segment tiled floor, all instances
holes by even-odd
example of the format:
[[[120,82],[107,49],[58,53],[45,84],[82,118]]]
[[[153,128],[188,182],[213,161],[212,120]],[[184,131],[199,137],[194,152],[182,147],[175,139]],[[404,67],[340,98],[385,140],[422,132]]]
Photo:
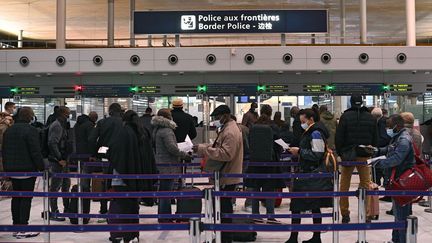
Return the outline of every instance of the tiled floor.
[[[92,232],[90,233],[55,233],[51,234],[51,242],[71,243],[104,242],[108,242],[109,232],[97,233]],[[140,241],[146,243],[159,242],[168,243],[172,242],[179,243],[187,243],[189,240],[187,232],[141,232]],[[419,219],[419,226],[418,243],[427,243],[432,241],[432,214],[425,213],[422,207],[415,205],[413,209],[415,214]],[[290,232],[259,232],[257,242],[284,242],[289,236]],[[0,224],[3,225],[11,224],[10,205],[10,199],[0,201]],[[41,198],[34,198],[30,224],[43,224],[40,214],[43,207]],[[368,243],[383,242],[390,239],[391,231],[369,231],[367,234]],[[17,240],[11,236],[11,233],[4,233],[0,232],[0,242],[44,242],[44,233],[36,238],[25,240]],[[393,221],[393,217],[385,214],[385,211],[390,209],[391,203],[380,202],[380,209],[381,213],[379,221],[386,222]],[[347,243],[356,242],[357,238],[357,232],[340,232],[340,243]],[[357,202],[356,198],[350,198],[352,215],[351,216],[353,222],[357,222]],[[281,207],[276,209],[276,213],[289,213],[289,199],[284,199]],[[157,213],[157,207],[141,207],[140,213],[144,214]],[[332,232],[327,232],[322,234],[323,242],[328,243],[332,242]],[[236,212],[243,213],[242,206],[244,200],[238,198]],[[311,238],[311,233],[301,233],[299,241]],[[98,213],[99,203],[92,203],[92,209],[91,213]],[[152,224],[157,223],[156,219],[141,219],[141,223],[148,223]],[[312,219],[304,219],[302,223],[312,223]],[[352,190],[356,190],[357,184],[353,182]],[[280,219],[285,223],[289,223],[290,219]],[[331,223],[331,219],[324,219],[324,223]],[[97,224],[96,220],[92,219],[91,224]],[[68,220],[66,223],[58,223],[54,222],[54,224],[67,224]],[[264,207],[260,211],[265,212]],[[327,210],[324,212],[331,212],[331,210]]]

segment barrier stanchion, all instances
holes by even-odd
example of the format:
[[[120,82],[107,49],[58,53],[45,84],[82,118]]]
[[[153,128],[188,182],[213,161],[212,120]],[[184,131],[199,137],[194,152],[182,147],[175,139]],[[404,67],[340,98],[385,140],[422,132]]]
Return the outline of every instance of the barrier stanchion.
[[[221,204],[220,200],[221,200],[220,196],[215,196],[215,215],[214,213],[215,220],[215,224],[221,224]],[[219,192],[220,190],[220,175],[219,171],[215,171],[215,180],[214,178],[215,184],[214,186],[215,192]],[[216,231],[216,243],[221,243],[221,231]]]
[[[214,220],[213,213],[214,215],[213,208],[212,189],[208,188],[204,190],[205,196],[205,215],[204,222],[208,224],[214,224]],[[213,233],[210,231],[206,231],[205,234],[205,242],[208,243],[212,243],[213,239]]]
[[[418,218],[414,216],[408,216],[407,221],[407,229],[406,242],[409,243],[417,243],[418,224]]]
[[[339,207],[339,202],[340,202],[338,197],[333,197],[333,224],[339,223],[340,222]],[[334,173],[334,179],[333,177],[334,183],[334,192],[338,192],[339,190],[339,172],[336,168],[336,170]],[[333,231],[333,243],[339,243],[339,232],[337,231]]]
[[[49,199],[48,197],[44,197],[43,200],[43,206],[44,210],[42,214],[44,223],[46,226],[50,225],[50,219],[49,212],[50,210]],[[47,170],[45,170],[43,176],[43,190],[44,192],[48,192],[49,190],[49,171]],[[44,242],[50,242],[50,232],[45,233]]]
[[[201,243],[201,241],[200,237],[201,231],[200,227],[201,223],[200,218],[191,218],[189,222],[190,224],[189,232],[190,240],[191,243]]]
[[[359,191],[358,200],[358,222],[359,224],[363,224],[366,223],[366,203],[365,205],[366,199],[366,189],[364,188],[359,188],[358,193]],[[366,231],[364,230],[359,230],[358,233],[358,243],[367,243],[366,240]]]
[[[78,205],[78,210],[77,208],[78,214],[82,214],[83,212],[83,199],[82,197],[78,197],[78,201],[77,199]],[[77,178],[77,181],[78,193],[81,193],[82,191],[81,178]],[[78,166],[77,170],[79,175],[80,174],[82,173],[81,163],[81,160],[78,160],[77,164]],[[78,219],[78,225],[83,225],[83,219],[84,218],[80,217]]]
[[[430,194],[428,197],[427,203],[426,201],[428,208],[424,210],[426,213],[432,213],[432,197]],[[428,190],[430,191],[431,192],[432,192],[432,188]]]

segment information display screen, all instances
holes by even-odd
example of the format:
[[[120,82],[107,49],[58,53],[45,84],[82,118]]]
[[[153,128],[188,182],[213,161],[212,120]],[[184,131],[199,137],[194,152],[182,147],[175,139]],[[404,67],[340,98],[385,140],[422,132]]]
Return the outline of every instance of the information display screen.
[[[138,11],[134,12],[134,34],[186,34],[203,33],[207,34],[216,33],[328,33],[328,10],[240,10],[238,11]]]
[[[83,88],[82,93],[83,96],[92,97],[115,97],[119,96],[122,97],[126,97],[130,95],[130,93],[129,86],[117,85],[113,86],[111,85],[87,85]]]
[[[212,95],[229,95],[233,94],[237,96],[246,95],[256,95],[256,85],[254,84],[208,84],[207,87],[207,94]]]

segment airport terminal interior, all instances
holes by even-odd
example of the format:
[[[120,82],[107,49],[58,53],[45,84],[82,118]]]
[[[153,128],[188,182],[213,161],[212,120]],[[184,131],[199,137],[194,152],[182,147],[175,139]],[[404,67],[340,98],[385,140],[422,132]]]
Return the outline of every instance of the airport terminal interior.
[[[140,118],[146,115],[163,116],[157,112],[181,107],[191,117],[196,133],[187,152],[190,165],[178,156],[175,161],[169,161],[178,166],[177,192],[202,192],[201,209],[183,220],[158,221],[158,182],[153,186],[155,192],[151,205],[140,202],[138,215],[154,215],[136,220],[107,223],[106,217],[92,217],[88,223],[83,216],[73,225],[65,214],[65,221],[54,220],[48,213],[52,195],[34,194],[27,228],[12,219],[12,198],[29,198],[12,189],[11,180],[28,179],[27,172],[37,172],[34,192],[46,193],[56,174],[50,170],[48,181],[44,171],[0,171],[0,242],[238,242],[240,235],[257,232],[255,239],[242,242],[286,242],[295,230],[291,229],[291,202],[300,197],[310,200],[315,196],[295,190],[296,175],[305,174],[301,165],[303,158],[290,150],[290,139],[284,141],[276,160],[254,160],[249,154],[241,155],[244,169],[249,163],[264,163],[256,167],[268,171],[265,163],[286,163],[285,165],[276,165],[286,187],[269,190],[264,198],[283,198],[272,215],[241,218],[239,215],[254,215],[248,201],[257,197],[246,184],[247,169],[229,173],[236,174],[244,179],[235,185],[238,198],[231,201],[235,222],[227,224],[220,204],[227,199],[219,194],[206,198],[205,192],[219,193],[226,185],[217,185],[219,172],[222,179],[231,159],[221,158],[222,168],[205,171],[210,162],[218,159],[198,154],[202,144],[210,144],[208,150],[219,146],[218,140],[226,126],[219,127],[218,107],[227,107],[232,118],[252,132],[253,127],[243,122],[256,104],[256,116],[262,116],[263,107],[271,107],[271,120],[276,113],[280,114],[286,133],[295,135],[295,125],[306,124],[305,132],[299,133],[302,140],[310,128],[300,115],[314,106],[326,107],[335,125],[333,134],[343,130],[338,127],[345,111],[354,108],[353,97],[361,97],[361,105],[371,109],[379,109],[381,116],[388,117],[382,128],[385,137],[389,129],[397,130],[395,123],[399,114],[412,113],[413,119],[410,129],[416,130],[421,137],[422,150],[418,158],[429,167],[432,152],[432,0],[0,0],[0,126],[9,115],[16,121],[25,107],[29,107],[34,113],[32,126],[38,122],[42,155],[47,169],[52,162],[49,118],[59,116],[55,108],[69,107],[68,127],[73,134],[80,125],[79,118],[92,112],[98,115],[91,129],[97,129],[103,121],[113,116],[112,103],[120,104],[122,112],[134,111]],[[320,171],[329,174],[333,188],[317,198],[331,199],[332,207],[324,207],[320,213],[326,215],[321,221],[327,228],[313,228],[312,210],[299,210],[303,216],[298,242],[412,242],[426,243],[432,240],[432,188],[410,189],[423,197],[420,202],[412,200],[411,219],[395,220],[394,214],[400,207],[368,193],[362,204],[360,170],[354,170],[349,191],[357,194],[349,197],[351,222],[343,222],[345,219],[340,211],[340,183],[345,167],[362,168],[358,164],[343,165],[344,162],[365,162],[363,165],[375,177],[366,160],[377,156],[355,156],[345,160],[339,155],[334,171]],[[84,179],[92,178],[91,187],[102,181],[93,175],[122,176],[111,164],[97,173],[88,173],[86,163],[109,163],[109,153],[104,158],[94,158],[93,154],[80,157],[75,148],[66,158],[71,185],[81,185]],[[74,197],[79,202],[75,211],[63,212],[61,199],[57,200],[61,213],[99,214],[100,199],[92,198],[89,211],[84,205],[87,200],[84,193],[109,193],[122,192],[104,188],[86,191],[79,186]],[[392,230],[408,229],[403,239],[392,239]],[[172,197],[172,214],[179,210],[181,200],[193,200]],[[140,231],[136,239],[121,238],[122,232]],[[383,185],[369,190],[384,192],[379,197],[392,190]],[[264,176],[261,181],[269,179],[276,174],[271,172],[253,172]],[[267,210],[269,199],[259,202],[261,214]],[[103,183],[113,186],[119,179],[108,177]],[[149,147],[158,151],[150,137],[158,134],[149,132]],[[327,139],[323,139],[322,153],[328,154]],[[116,218],[115,212],[105,212],[109,221]],[[43,155],[43,143],[48,143],[49,155]],[[371,207],[376,211],[373,219],[369,218]],[[135,230],[124,230],[123,226],[136,226]],[[118,231],[119,241],[109,233]],[[9,111],[9,104],[14,104],[16,112]],[[179,149],[187,140],[177,141]],[[251,143],[252,136],[242,134]],[[321,241],[314,239],[321,231]],[[224,226],[223,230],[216,230],[213,227]],[[75,146],[78,138],[70,139]],[[244,147],[232,153],[242,153]],[[191,178],[191,175],[211,175]],[[36,232],[35,237],[25,233]],[[226,240],[226,234],[235,239]],[[316,152],[316,144],[310,150]],[[399,146],[399,143],[385,145]]]

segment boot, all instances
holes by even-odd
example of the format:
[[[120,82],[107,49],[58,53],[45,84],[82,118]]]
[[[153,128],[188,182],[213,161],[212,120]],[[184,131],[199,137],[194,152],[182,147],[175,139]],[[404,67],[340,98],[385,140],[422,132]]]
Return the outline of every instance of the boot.
[[[322,243],[320,236],[320,233],[314,233],[312,238],[309,240],[303,241],[303,243]]]
[[[289,239],[284,243],[298,243],[298,233],[296,232],[292,232]]]

